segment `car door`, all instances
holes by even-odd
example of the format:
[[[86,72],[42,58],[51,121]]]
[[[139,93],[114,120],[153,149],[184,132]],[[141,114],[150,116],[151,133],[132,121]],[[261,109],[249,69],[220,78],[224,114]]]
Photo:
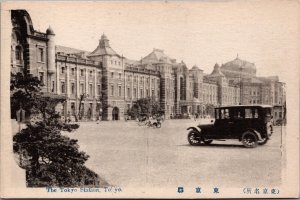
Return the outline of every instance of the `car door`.
[[[232,135],[231,135],[233,139],[239,138],[241,133],[243,132],[246,124],[245,123],[245,108],[243,107],[238,107],[234,109],[233,108],[232,116],[232,120],[230,124],[231,126]]]
[[[227,108],[220,108],[219,111],[219,119],[216,119],[215,125],[214,138],[217,139],[224,139],[228,138],[231,133],[230,129],[229,120],[230,122],[229,113],[229,109]]]

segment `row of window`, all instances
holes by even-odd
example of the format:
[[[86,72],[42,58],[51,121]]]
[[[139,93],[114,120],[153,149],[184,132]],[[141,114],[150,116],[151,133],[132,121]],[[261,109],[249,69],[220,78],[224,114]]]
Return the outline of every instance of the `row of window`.
[[[122,62],[115,60],[111,60],[111,64],[114,65],[119,65],[120,67],[121,63]]]
[[[259,104],[260,102],[260,100],[257,100],[253,99],[255,100],[250,100],[249,103],[252,104]]]
[[[153,89],[152,88],[151,93],[150,95],[150,90],[148,89],[145,90],[146,92],[144,95],[144,91],[143,89],[140,89],[140,93],[139,98],[142,98],[151,96],[155,96],[155,90]],[[110,96],[115,96],[115,92],[114,87],[115,89],[114,85],[111,85],[110,88]],[[133,88],[133,98],[138,98],[137,88]],[[120,84],[118,87],[118,96],[121,97],[122,95],[122,87]],[[132,93],[131,95],[131,88],[128,87],[127,90],[127,97],[131,97]],[[159,95],[159,91],[157,91],[157,98]]]
[[[127,75],[126,80],[131,81],[132,81],[132,75]],[[139,79],[141,84],[144,83],[145,78],[144,77],[140,77]],[[134,76],[134,80],[133,78],[134,83],[137,83],[138,80],[138,76]],[[150,83],[150,79],[148,76],[146,79],[146,84],[149,84]],[[151,84],[154,84],[155,80],[153,77],[151,80]],[[160,83],[160,81],[161,80],[157,79],[157,85],[161,84]]]
[[[61,81],[60,86],[60,92],[64,94],[65,92],[66,94],[66,85],[64,81]],[[94,89],[93,84],[89,84],[89,90],[88,88],[89,93],[87,93],[91,96],[95,95],[94,94]],[[71,94],[75,94],[76,89],[75,84],[76,83],[72,82],[70,88],[70,90]],[[85,92],[85,87],[84,83],[80,83],[79,87],[80,89],[80,94],[84,94]],[[101,93],[101,85],[97,85],[97,95],[100,95]]]
[[[62,66],[61,69],[60,73],[63,74],[65,73],[65,67]],[[75,68],[71,68],[71,75],[75,75]],[[80,76],[84,76],[84,69],[80,69]],[[93,76],[93,70],[89,70],[89,76]],[[100,77],[101,76],[101,72],[99,71],[98,73],[98,77]]]

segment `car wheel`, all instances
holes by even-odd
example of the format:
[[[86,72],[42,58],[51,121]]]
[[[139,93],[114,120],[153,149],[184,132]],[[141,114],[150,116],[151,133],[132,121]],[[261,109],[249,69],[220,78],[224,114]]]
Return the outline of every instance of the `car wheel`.
[[[258,142],[257,136],[252,132],[250,131],[245,131],[247,132],[243,133],[242,138],[242,142],[245,147],[250,148],[255,148],[257,146]]]
[[[201,141],[199,137],[197,137],[197,133],[194,131],[190,131],[188,135],[188,140],[189,144],[194,146],[195,145],[199,145]]]
[[[264,139],[258,141],[259,146],[260,145],[263,145],[267,143],[268,142],[268,138],[264,137],[266,138],[262,138]]]
[[[210,139],[205,139],[203,140],[204,144],[208,145],[212,143],[214,141]]]

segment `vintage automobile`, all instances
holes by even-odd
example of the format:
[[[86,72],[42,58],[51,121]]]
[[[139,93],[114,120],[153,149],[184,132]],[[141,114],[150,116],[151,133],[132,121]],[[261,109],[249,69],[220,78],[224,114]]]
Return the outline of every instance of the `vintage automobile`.
[[[190,127],[186,130],[189,130],[188,137],[188,142],[192,145],[198,145],[202,142],[207,145],[211,144],[213,140],[219,140],[223,141],[227,139],[237,139],[242,142],[245,147],[252,148],[256,147],[258,144],[261,145],[266,144],[268,140],[272,134],[273,130],[272,121],[272,106],[268,105],[239,105],[237,106],[229,106],[219,107],[215,108],[215,120],[211,120],[211,124],[201,124],[196,127]]]

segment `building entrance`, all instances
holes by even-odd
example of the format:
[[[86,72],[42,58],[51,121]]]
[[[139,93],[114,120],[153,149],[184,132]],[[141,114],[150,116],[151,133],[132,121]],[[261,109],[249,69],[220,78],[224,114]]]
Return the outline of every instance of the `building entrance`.
[[[119,108],[118,107],[114,107],[112,111],[112,120],[119,120]]]

